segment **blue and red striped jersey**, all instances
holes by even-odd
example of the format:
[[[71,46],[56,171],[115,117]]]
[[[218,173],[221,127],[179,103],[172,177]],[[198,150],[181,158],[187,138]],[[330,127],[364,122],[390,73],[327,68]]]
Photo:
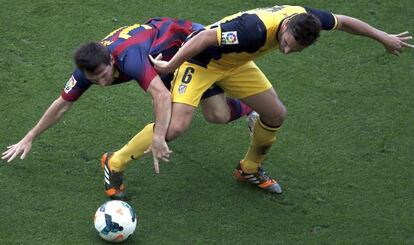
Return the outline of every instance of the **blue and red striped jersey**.
[[[135,79],[141,87],[146,91],[152,81],[157,74],[148,57],[149,55],[155,56],[162,54],[164,60],[170,60],[178,50],[189,34],[204,28],[202,25],[183,20],[168,18],[154,18],[147,21],[143,24],[138,24],[122,27],[112,32],[101,41],[109,50],[115,61],[115,68],[117,76],[114,79],[112,85],[127,82]],[[83,71],[77,68],[65,86],[61,93],[62,98],[68,101],[76,101],[93,83],[87,79]],[[168,87],[170,82],[165,80],[166,86]]]

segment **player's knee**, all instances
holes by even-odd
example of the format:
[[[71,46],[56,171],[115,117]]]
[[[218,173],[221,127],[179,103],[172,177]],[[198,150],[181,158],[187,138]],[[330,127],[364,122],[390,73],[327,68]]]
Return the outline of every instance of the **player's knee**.
[[[210,111],[203,111],[203,114],[206,121],[211,123],[224,124],[228,122],[230,118],[229,119],[229,114],[227,111],[213,110],[214,111],[208,110]]]
[[[272,109],[268,111],[268,113],[260,115],[261,120],[266,124],[273,127],[278,127],[282,125],[287,116],[287,110],[285,106],[281,103],[279,103],[277,107],[273,108]]]
[[[280,104],[280,108],[278,108],[278,114],[277,112],[279,119],[280,121],[281,119],[282,124],[285,119],[286,119],[287,115],[287,111],[286,107],[282,104]]]
[[[185,132],[191,123],[193,115],[194,109],[194,107],[184,104],[178,103],[174,103],[173,106],[172,110],[172,114],[168,130],[166,137],[167,140],[172,140]]]
[[[176,120],[172,121],[171,121],[168,129],[167,136],[166,135],[167,140],[172,140],[181,135],[186,131],[189,125],[190,124],[185,121]]]

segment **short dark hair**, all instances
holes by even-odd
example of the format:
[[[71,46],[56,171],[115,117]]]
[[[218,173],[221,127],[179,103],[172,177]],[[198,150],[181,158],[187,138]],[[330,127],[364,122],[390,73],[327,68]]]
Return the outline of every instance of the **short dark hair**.
[[[288,30],[294,37],[297,42],[301,45],[306,47],[309,46],[315,42],[319,36],[322,26],[320,20],[313,15],[308,13],[301,13],[303,14],[298,14],[291,17],[288,23]]]
[[[76,65],[79,69],[93,73],[99,65],[103,64],[105,65],[109,65],[111,61],[109,50],[102,44],[98,42],[89,42],[80,45],[74,52],[74,61]]]

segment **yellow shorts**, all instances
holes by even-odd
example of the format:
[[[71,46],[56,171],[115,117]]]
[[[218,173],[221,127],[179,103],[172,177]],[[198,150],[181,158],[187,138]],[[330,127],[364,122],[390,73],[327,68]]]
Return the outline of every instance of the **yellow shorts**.
[[[214,84],[219,85],[225,92],[230,97],[239,99],[254,95],[270,89],[272,85],[263,73],[252,60],[247,63],[236,67],[230,68],[223,66],[214,61],[209,63],[207,68],[202,67],[185,61],[178,69],[173,80],[172,91],[172,102],[187,104],[196,107],[197,107],[204,92],[210,88]]]

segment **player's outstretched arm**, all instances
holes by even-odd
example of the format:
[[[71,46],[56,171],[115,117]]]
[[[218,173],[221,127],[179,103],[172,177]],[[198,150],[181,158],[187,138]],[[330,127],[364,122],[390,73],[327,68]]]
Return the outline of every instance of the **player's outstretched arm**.
[[[72,102],[65,101],[61,96],[55,100],[45,112],[39,121],[33,129],[32,129],[16,144],[8,146],[6,151],[2,153],[2,159],[10,162],[16,157],[21,154],[20,159],[24,159],[27,155],[31,149],[32,143],[36,138],[58,121],[71,106],[74,103]]]
[[[414,48],[414,45],[408,43],[407,41],[412,39],[412,37],[408,31],[398,34],[390,34],[383,31],[379,30],[364,22],[358,19],[351,17],[343,15],[335,15],[338,21],[337,29],[353,34],[358,35],[369,37],[383,44],[388,52],[395,55],[400,55],[405,48]]]
[[[151,150],[153,155],[154,165],[154,169],[156,173],[159,173],[159,159],[168,162],[171,152],[166,142],[166,136],[171,116],[171,94],[165,86],[159,76],[156,76],[151,82],[149,87],[147,91],[151,93],[153,101],[153,108],[155,116],[155,120],[154,133],[152,143],[150,148],[147,152]]]
[[[203,51],[207,48],[213,46],[218,46],[219,44],[217,37],[217,29],[209,29],[200,32],[183,45],[180,49],[175,55],[169,62],[161,61],[159,56],[155,60],[153,57],[149,56],[154,65],[155,70],[156,69],[157,73],[162,75],[172,73],[185,61],[195,56]]]

